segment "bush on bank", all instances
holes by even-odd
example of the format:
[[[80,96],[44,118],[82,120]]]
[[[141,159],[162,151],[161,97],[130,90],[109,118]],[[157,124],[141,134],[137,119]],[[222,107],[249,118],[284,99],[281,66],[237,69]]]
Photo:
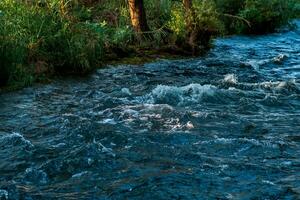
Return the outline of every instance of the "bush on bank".
[[[216,2],[217,8],[220,13],[223,14],[223,21],[225,25],[227,33],[234,34],[238,33],[247,34],[262,34],[270,32],[274,32],[276,29],[288,24],[292,18],[296,17],[297,13],[299,13],[299,0],[215,0]]]

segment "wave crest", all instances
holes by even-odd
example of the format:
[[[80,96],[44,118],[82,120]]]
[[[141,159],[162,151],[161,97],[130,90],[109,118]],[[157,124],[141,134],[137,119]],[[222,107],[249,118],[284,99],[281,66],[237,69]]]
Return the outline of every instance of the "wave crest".
[[[152,91],[148,96],[149,96],[148,101],[150,103],[160,104],[179,105],[190,103],[197,103],[207,97],[213,97],[217,89],[215,86],[210,85],[190,84],[189,85],[181,87],[172,86],[160,85],[159,85],[154,89]]]

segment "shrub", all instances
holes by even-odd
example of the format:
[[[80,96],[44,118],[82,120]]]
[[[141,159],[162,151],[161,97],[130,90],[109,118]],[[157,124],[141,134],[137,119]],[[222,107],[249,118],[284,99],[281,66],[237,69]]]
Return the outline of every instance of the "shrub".
[[[186,31],[186,22],[184,10],[182,4],[178,3],[175,3],[172,8],[170,20],[167,23],[167,27],[171,30],[175,37],[175,40],[181,40],[181,41],[185,39]]]
[[[277,28],[287,24],[290,19],[292,14],[291,1],[287,0],[246,0],[245,7],[240,13],[239,15],[247,20],[251,23],[251,27],[249,28],[245,26],[241,26],[241,31],[248,33],[259,33],[272,32]]]
[[[61,73],[85,73],[93,69],[101,58],[103,54],[103,32],[100,25],[96,25],[92,23],[85,23],[80,21],[84,18],[79,14],[76,6],[72,6],[72,9],[62,12],[61,9],[60,1],[56,0],[47,1],[42,5],[32,2],[30,4],[13,0],[4,0],[0,2],[0,21],[2,26],[0,28],[0,84],[5,86],[8,82],[20,85],[28,85],[36,78],[38,78],[44,73],[56,72]],[[77,15],[73,14],[73,7]]]
[[[236,25],[240,23],[240,19],[233,17],[238,15],[240,11],[244,9],[245,1],[247,0],[215,0],[217,12],[219,13],[221,21],[223,22],[224,26],[224,30],[226,34],[236,33]]]
[[[173,2],[170,0],[146,0],[145,3],[146,12],[147,12],[148,23],[150,27],[150,29],[155,30],[160,28],[165,25],[166,22],[170,19],[172,10],[172,4],[177,4],[177,2]]]
[[[207,47],[210,41],[211,36],[218,32],[220,32],[223,28],[222,22],[219,20],[219,16],[216,9],[215,3],[211,1],[207,0],[199,0],[193,2],[194,16],[189,16],[195,18],[192,19],[194,28],[196,29],[198,34],[197,39],[198,45],[201,45],[203,47]],[[188,35],[186,20],[186,14],[182,4],[174,4],[174,6],[171,13],[171,17],[168,23],[168,27],[173,33],[176,37],[177,42],[181,43],[183,41],[187,39]]]
[[[0,12],[1,10],[0,21],[1,24],[0,29],[0,85],[4,85],[8,82],[23,85],[27,85],[31,83],[33,79],[30,73],[31,68],[28,66],[25,67],[24,63],[26,62],[27,54],[27,44],[30,39],[28,37],[29,33],[22,29],[22,25],[29,25],[29,21],[25,22],[24,17],[28,20],[31,18],[30,11],[26,10],[23,6],[17,7],[15,1],[4,0],[0,2]]]
[[[101,31],[98,31],[96,27],[93,26],[93,24],[85,23],[80,23],[73,25],[66,25],[66,27],[60,29],[57,33],[52,36],[48,37],[43,46],[44,49],[47,54],[47,61],[53,65],[55,72],[61,73],[74,74],[86,73],[90,71],[96,67],[98,60],[102,57],[103,53],[103,42],[101,36]]]
[[[295,14],[300,12],[295,3],[300,0],[215,0],[217,7],[218,12],[219,12],[223,22],[225,25],[227,33],[244,33],[259,34],[276,31],[276,29],[288,24],[291,19],[297,15]],[[246,21],[250,22],[250,27],[246,22]]]
[[[300,0],[294,0],[292,4],[293,8],[293,17],[296,18],[300,18]]]
[[[209,0],[203,0],[199,1],[195,1],[194,6],[195,11],[196,15],[196,21],[197,25],[200,29],[204,31],[215,32],[221,32],[223,29],[223,25],[219,18],[219,16],[218,12],[216,8],[216,4],[213,1]]]

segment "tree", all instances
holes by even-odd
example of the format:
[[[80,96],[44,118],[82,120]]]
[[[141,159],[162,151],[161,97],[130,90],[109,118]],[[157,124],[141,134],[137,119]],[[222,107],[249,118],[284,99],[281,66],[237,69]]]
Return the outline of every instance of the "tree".
[[[196,26],[195,25],[195,12],[193,8],[193,4],[192,0],[183,0],[183,4],[185,12],[186,17],[186,21],[187,35],[187,43],[191,49],[193,55],[194,54],[195,54],[197,50],[197,41],[198,31]]]
[[[199,51],[199,47],[201,40],[201,31],[197,24],[196,19],[196,14],[194,9],[192,0],[183,0],[183,3],[186,15],[186,20],[187,38],[187,43],[190,49],[192,54],[194,55]]]
[[[187,29],[188,31],[192,31],[194,28],[193,26],[195,18],[194,16],[195,14],[192,6],[193,4],[192,5],[192,0],[183,0],[183,3],[186,15],[186,21]]]
[[[136,32],[140,33],[149,31],[150,30],[147,23],[146,14],[144,6],[143,0],[128,0],[131,19],[131,21],[132,25]]]
[[[186,9],[186,11],[190,12],[192,8],[192,0],[183,0],[183,4],[185,9]]]

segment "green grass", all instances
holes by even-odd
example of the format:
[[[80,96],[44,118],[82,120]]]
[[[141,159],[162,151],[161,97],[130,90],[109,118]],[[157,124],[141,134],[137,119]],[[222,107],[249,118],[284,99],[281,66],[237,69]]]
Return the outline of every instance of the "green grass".
[[[0,30],[1,74],[1,84],[17,84],[21,86],[25,86],[30,85],[33,81],[42,77],[44,73],[50,74],[59,73],[77,74],[86,73],[97,67],[98,61],[104,54],[104,28],[101,24],[82,22],[74,14],[65,14],[60,11],[60,5],[56,2],[52,1],[43,5],[35,4],[26,4],[18,1],[10,0],[5,0],[0,2],[1,15],[0,20],[2,25]]]

